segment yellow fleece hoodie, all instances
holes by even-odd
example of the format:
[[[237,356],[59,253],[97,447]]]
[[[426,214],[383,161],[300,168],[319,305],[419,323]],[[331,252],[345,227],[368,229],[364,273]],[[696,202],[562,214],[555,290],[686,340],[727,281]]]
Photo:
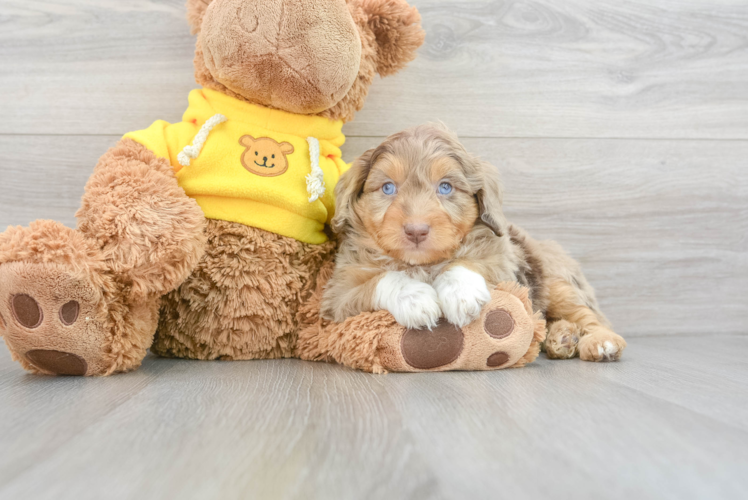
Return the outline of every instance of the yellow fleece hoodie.
[[[170,162],[175,170],[179,185],[199,204],[207,218],[237,222],[309,243],[318,244],[328,241],[323,226],[333,218],[335,206],[333,192],[339,178],[350,166],[342,161],[340,148],[346,140],[342,132],[342,122],[320,117],[298,115],[251,104],[208,89],[192,90],[189,96],[189,106],[180,123],[171,124],[159,120],[145,130],[128,133],[124,137],[134,140]]]

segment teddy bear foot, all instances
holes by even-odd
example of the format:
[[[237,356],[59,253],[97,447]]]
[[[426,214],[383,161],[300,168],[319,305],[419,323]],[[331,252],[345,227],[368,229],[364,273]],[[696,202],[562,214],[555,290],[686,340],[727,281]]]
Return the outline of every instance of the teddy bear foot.
[[[13,356],[25,369],[38,374],[85,376],[109,374],[116,369],[126,357],[117,346],[107,296],[115,287],[95,249],[80,233],[56,223],[45,221],[32,224],[30,228],[11,228],[0,240],[0,332]]]
[[[540,342],[545,337],[545,323],[539,315],[533,314],[527,294],[527,290],[515,284],[502,284],[491,293],[491,300],[484,308],[479,318],[463,328],[459,328],[443,320],[433,329],[395,329],[379,341],[379,361],[386,371],[404,372],[466,370],[494,370],[516,366],[523,366],[537,357]]]
[[[97,320],[98,293],[89,281],[73,275],[61,265],[16,262],[0,266],[0,322],[7,345],[23,366],[31,371],[47,374],[83,376],[100,369],[102,353],[99,347],[104,345],[105,334],[102,323]]]

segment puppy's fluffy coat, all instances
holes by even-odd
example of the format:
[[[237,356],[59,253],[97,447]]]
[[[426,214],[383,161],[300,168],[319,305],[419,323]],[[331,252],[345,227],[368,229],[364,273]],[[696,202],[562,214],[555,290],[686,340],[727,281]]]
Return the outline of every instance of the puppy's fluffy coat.
[[[618,359],[626,345],[624,339],[613,332],[597,304],[594,293],[577,264],[555,242],[534,240],[518,227],[507,223],[502,211],[502,187],[497,169],[467,152],[455,135],[440,125],[426,124],[392,135],[379,146],[364,153],[341,179],[336,188],[337,212],[331,224],[341,241],[334,274],[326,288],[322,304],[322,316],[339,323],[364,311],[389,310],[400,324],[410,328],[433,327],[441,317],[458,326],[464,326],[476,319],[490,298],[489,291],[501,281],[516,281],[530,288],[534,307],[546,314],[549,330],[545,348],[550,358],[569,358],[578,355],[584,360],[597,361]]]

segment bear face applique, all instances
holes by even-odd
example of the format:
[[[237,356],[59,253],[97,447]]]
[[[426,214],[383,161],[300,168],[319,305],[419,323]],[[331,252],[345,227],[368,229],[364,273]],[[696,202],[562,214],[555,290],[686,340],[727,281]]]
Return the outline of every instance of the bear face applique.
[[[287,142],[279,143],[271,138],[265,137],[256,139],[248,134],[240,138],[240,144],[246,147],[246,151],[242,155],[241,162],[245,169],[254,174],[266,177],[272,177],[281,175],[287,171],[288,167],[288,160],[286,157],[294,152],[294,146]]]

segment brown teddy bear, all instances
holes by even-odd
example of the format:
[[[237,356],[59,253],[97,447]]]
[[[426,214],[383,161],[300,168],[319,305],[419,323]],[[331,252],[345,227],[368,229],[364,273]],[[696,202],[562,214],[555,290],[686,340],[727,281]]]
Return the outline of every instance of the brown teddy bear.
[[[342,126],[362,107],[375,75],[392,75],[413,59],[424,38],[418,12],[403,0],[188,0],[188,18],[198,39],[195,58],[196,80],[203,88],[192,92],[182,122],[171,124],[159,120],[146,130],[129,133],[100,159],[86,186],[75,231],[52,221],[36,221],[27,228],[10,228],[0,236],[0,331],[15,360],[32,373],[71,375],[105,375],[137,369],[149,348],[159,356],[228,360],[293,357],[337,361],[364,370],[487,369],[523,364],[537,356],[540,319],[533,316],[525,290],[511,286],[495,293],[494,301],[475,328],[461,332],[447,325],[439,329],[442,348],[428,350],[436,337],[403,330],[386,312],[368,313],[339,326],[326,324],[318,318],[319,296],[332,265],[335,246],[326,229],[335,211],[334,187],[348,166],[341,160]],[[489,333],[496,321],[486,321],[492,307],[508,316],[500,336]],[[485,354],[500,350],[487,364]]]

